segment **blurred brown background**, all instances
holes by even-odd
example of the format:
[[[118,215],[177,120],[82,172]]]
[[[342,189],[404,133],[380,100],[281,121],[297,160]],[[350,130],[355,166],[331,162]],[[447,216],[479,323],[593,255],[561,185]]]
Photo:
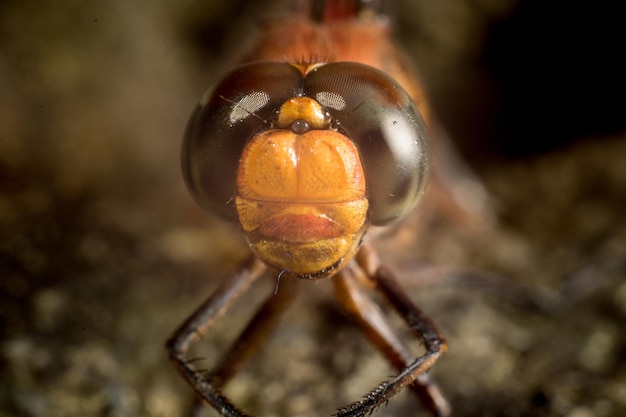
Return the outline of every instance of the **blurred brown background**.
[[[187,193],[180,174],[179,147],[186,120],[200,96],[251,35],[260,16],[285,8],[285,2],[217,1],[146,2],[3,1],[0,10],[0,416],[183,416],[191,404],[191,393],[169,364],[162,344],[174,329],[247,253],[236,229],[202,213]],[[409,226],[380,242],[384,258],[401,272],[411,296],[442,326],[451,348],[433,371],[458,416],[622,416],[626,414],[626,186],[624,94],[623,31],[615,6],[600,4],[556,6],[537,1],[444,0],[437,2],[403,0],[395,4],[397,34],[416,61],[439,118],[491,192],[497,223],[493,228],[477,229],[438,219],[416,243],[393,247],[395,239],[412,239]],[[329,416],[336,407],[359,398],[391,371],[334,306],[327,283],[317,283],[312,295],[289,313],[273,339],[228,390],[240,403],[267,416]],[[503,276],[498,285],[419,285],[410,273],[416,263],[485,271]],[[197,355],[211,358],[235,336],[233,328],[250,314],[240,305],[209,336]],[[400,416],[421,415],[411,395],[403,394],[378,414]],[[543,308],[526,304],[516,287],[523,286],[532,300],[541,300]]]

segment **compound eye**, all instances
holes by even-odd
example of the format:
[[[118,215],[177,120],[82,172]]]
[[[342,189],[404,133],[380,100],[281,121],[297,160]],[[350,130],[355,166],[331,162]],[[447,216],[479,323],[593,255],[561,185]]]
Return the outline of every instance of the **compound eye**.
[[[302,73],[290,64],[267,62],[260,62],[239,67],[229,73],[211,89],[205,95],[190,117],[185,133],[182,149],[182,167],[185,180],[192,195],[202,207],[228,220],[237,221],[237,216],[233,201],[236,194],[236,178],[238,165],[244,146],[250,138],[271,126],[271,122],[282,104],[288,99],[302,94]]]
[[[430,156],[425,125],[418,111],[405,91],[399,84],[380,70],[358,63],[339,62],[319,66],[308,73],[304,81],[306,95],[316,100],[329,111],[338,130],[352,140],[358,147],[365,172],[367,192],[370,208],[370,222],[375,225],[384,225],[402,217],[412,210],[425,190],[430,166]]]

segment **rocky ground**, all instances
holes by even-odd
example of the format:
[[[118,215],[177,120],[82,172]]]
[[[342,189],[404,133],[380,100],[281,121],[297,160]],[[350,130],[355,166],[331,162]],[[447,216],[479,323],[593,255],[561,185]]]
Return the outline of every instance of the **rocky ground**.
[[[260,2],[91,2],[11,1],[0,4],[0,378],[0,416],[30,417],[51,416],[184,416],[191,405],[191,392],[168,362],[163,343],[176,327],[247,254],[237,229],[205,215],[191,200],[181,179],[178,152],[186,118],[214,75],[231,63],[227,57],[252,33],[248,26],[262,13]],[[576,113],[550,122],[548,109],[587,107],[594,116],[616,111],[612,102],[582,102],[573,107],[571,99],[537,92],[537,108],[520,115],[512,105],[497,107],[500,83],[492,81],[479,63],[488,27],[484,23],[515,10],[512,3],[399,2],[399,34],[420,65],[437,110],[491,193],[495,223],[475,228],[433,214],[415,237],[420,212],[377,242],[383,261],[396,269],[411,297],[440,325],[451,347],[432,371],[452,404],[455,416],[532,416],[605,417],[626,415],[626,167],[624,134],[607,133],[609,123],[593,125]],[[392,371],[334,305],[329,283],[319,282],[290,310],[275,335],[227,389],[239,403],[263,416],[322,416],[358,398]],[[210,359],[228,344],[260,295],[253,290],[208,336],[196,354]],[[399,416],[424,415],[411,395],[405,392],[377,414]],[[518,123],[534,146],[504,146],[504,133],[517,130],[505,122]],[[554,136],[562,122],[585,127],[575,141]],[[269,279],[263,294],[274,289]]]

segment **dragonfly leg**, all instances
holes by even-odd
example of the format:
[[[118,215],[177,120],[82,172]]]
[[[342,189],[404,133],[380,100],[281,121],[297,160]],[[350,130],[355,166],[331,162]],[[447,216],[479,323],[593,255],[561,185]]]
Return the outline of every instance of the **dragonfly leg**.
[[[335,277],[335,289],[338,300],[352,318],[358,323],[372,343],[380,350],[387,359],[400,373],[395,377],[382,383],[361,400],[338,410],[335,416],[346,417],[354,417],[366,415],[385,403],[407,385],[416,393],[424,406],[436,416],[448,416],[450,412],[449,406],[435,383],[426,372],[446,349],[445,340],[435,326],[408,298],[402,291],[389,271],[383,267],[376,267],[376,271],[369,279],[369,283],[384,295],[396,311],[405,321],[415,336],[422,341],[426,349],[426,353],[416,359],[407,346],[398,337],[389,326],[379,306],[366,294],[362,284],[365,272],[354,263]]]
[[[260,260],[252,259],[245,264],[231,277],[222,284],[192,315],[174,334],[167,343],[167,347],[171,361],[179,372],[202,399],[210,404],[224,416],[231,417],[251,417],[247,413],[239,409],[221,393],[221,388],[241,367],[254,352],[273,327],[279,316],[293,298],[293,284],[286,282],[281,284],[280,291],[275,295],[270,296],[228,351],[221,359],[215,369],[207,376],[195,370],[186,358],[186,354],[191,346],[199,341],[202,335],[212,327],[217,319],[222,316],[247,289],[252,283],[262,275],[266,268]]]

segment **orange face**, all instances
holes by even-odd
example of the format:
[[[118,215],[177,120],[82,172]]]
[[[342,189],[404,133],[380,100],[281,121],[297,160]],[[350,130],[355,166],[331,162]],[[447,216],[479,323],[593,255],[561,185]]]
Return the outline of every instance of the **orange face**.
[[[339,268],[357,252],[366,227],[368,204],[365,194],[365,177],[358,152],[354,144],[342,134],[329,129],[329,119],[321,105],[311,98],[297,97],[284,102],[278,114],[278,129],[265,130],[253,137],[244,149],[238,169],[236,207],[240,222],[252,249],[263,261],[284,271],[303,278],[315,278],[325,276]]]

